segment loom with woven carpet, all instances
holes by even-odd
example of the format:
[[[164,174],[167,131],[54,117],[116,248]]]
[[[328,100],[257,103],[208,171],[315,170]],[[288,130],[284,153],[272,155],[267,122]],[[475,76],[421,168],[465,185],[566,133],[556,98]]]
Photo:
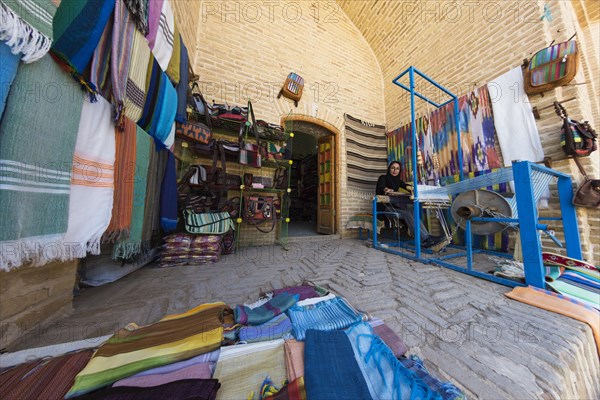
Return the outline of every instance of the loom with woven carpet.
[[[450,246],[445,255],[422,249],[420,240],[391,243],[379,243],[376,229],[373,233],[373,247],[382,250],[427,263],[434,263],[455,270],[512,287],[524,284],[473,269],[473,254],[488,251],[483,249],[473,250],[473,235],[489,235],[510,227],[519,229],[521,245],[528,252],[524,254],[525,284],[545,288],[545,272],[539,231],[548,234],[559,246],[564,247],[543,222],[547,220],[562,222],[564,230],[567,256],[580,260],[582,255],[575,210],[571,202],[572,194],[571,176],[527,161],[513,161],[511,167],[499,169],[464,180],[459,117],[459,101],[455,95],[413,67],[409,67],[392,82],[411,93],[412,149],[418,149],[417,126],[415,115],[415,96],[438,108],[448,109],[453,103],[456,149],[458,182],[441,186],[419,185],[419,166],[423,164],[416,151],[409,151],[410,161],[412,175],[413,191],[410,198],[414,206],[414,219],[419,222],[422,208],[432,208],[438,210],[452,206],[452,215],[457,224],[465,230],[465,246]],[[562,218],[539,218],[536,204],[546,192],[549,183],[556,179]],[[451,98],[440,105],[414,90],[416,74]],[[514,184],[515,194],[512,198],[485,189],[510,182]],[[377,215],[395,213],[377,210],[377,203],[390,203],[390,196],[374,196],[373,201],[373,224],[377,223]],[[410,80],[410,87],[398,81],[408,73]],[[414,238],[420,238],[420,224],[415,223]],[[445,228],[446,239],[450,240],[452,234]],[[461,263],[456,262],[459,257],[463,259]],[[444,226],[443,217],[439,218]],[[509,254],[502,255],[511,258]]]

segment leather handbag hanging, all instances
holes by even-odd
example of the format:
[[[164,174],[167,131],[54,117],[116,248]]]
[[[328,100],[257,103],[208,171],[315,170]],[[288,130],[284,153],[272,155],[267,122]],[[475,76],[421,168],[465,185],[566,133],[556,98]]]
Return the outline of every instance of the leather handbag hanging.
[[[567,84],[574,78],[577,72],[579,63],[579,56],[577,44],[576,40],[568,40],[568,41],[550,46],[539,51],[529,60],[524,72],[524,90],[529,95],[542,93]]]
[[[276,189],[287,189],[289,185],[288,184],[289,173],[287,167],[278,167],[275,171],[273,183],[273,187]]]
[[[281,203],[278,197],[267,196],[247,195],[243,197],[243,214],[242,218],[247,222],[255,226],[260,232],[267,233],[272,232],[277,222],[277,220],[281,218]]]
[[[597,149],[596,139],[597,135],[594,129],[589,125],[588,121],[584,121],[583,123],[570,119],[565,108],[558,102],[554,102],[555,111],[560,118],[563,119],[563,125],[561,128],[561,144],[563,151],[567,154],[575,157],[582,156],[588,156]]]
[[[593,179],[588,177],[577,157],[573,157],[580,171],[584,177],[583,181],[576,190],[572,201],[574,206],[584,207],[589,208],[600,209],[600,179]]]
[[[263,151],[260,142],[257,129],[256,121],[251,103],[248,101],[248,114],[251,120],[241,125],[239,134],[240,146],[240,154],[239,163],[245,165],[257,168],[261,168],[262,164]],[[255,143],[247,142],[248,135],[250,132],[254,138]]]

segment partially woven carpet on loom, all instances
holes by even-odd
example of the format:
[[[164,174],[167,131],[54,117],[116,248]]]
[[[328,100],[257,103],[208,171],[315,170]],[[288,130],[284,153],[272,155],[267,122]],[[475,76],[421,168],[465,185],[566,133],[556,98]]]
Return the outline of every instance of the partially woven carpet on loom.
[[[346,114],[345,117],[345,127],[347,166],[347,193],[351,196],[369,199],[375,194],[375,183],[380,175],[385,174],[387,170],[387,145],[386,130],[385,126],[366,122]]]
[[[52,82],[60,88],[68,88],[73,81],[46,55],[41,61],[29,64],[21,64],[9,94],[0,126],[0,207],[2,214],[0,221],[0,270],[7,270],[19,266],[28,260],[43,264],[57,258],[67,259],[69,255],[57,250],[61,244],[67,229],[70,189],[70,172],[83,102],[83,94],[78,90],[72,91],[73,97],[64,95],[59,99],[44,98],[38,89],[42,87],[44,82]]]

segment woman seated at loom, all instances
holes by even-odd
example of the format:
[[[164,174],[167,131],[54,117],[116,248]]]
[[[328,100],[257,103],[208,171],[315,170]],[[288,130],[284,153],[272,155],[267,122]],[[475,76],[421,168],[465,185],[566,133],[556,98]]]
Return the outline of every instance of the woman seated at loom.
[[[409,195],[412,191],[412,186],[401,180],[400,176],[401,168],[401,164],[396,161],[392,161],[388,166],[387,174],[381,175],[378,179],[376,187],[376,195],[383,195],[390,196],[390,203],[377,203],[377,211],[397,213],[399,217],[403,219],[407,226],[414,234],[415,230],[415,224],[411,201],[408,196],[401,196],[400,189],[403,189]],[[430,234],[422,222],[420,220],[420,236],[422,247],[429,248],[438,247],[444,244],[445,237],[434,236]],[[379,215],[378,219],[383,220],[385,215]]]

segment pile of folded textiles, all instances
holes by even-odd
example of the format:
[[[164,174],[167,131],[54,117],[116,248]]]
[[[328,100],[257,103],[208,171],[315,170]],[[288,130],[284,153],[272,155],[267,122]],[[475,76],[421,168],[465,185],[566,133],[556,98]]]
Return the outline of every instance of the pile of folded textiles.
[[[183,233],[178,233],[165,236],[163,247],[160,256],[160,267],[171,267],[189,264],[199,264],[218,261],[222,253],[222,237],[219,235],[194,235]]]
[[[64,356],[47,363],[39,361],[14,368],[0,374],[0,398],[19,398],[19,392],[38,397],[93,399],[144,399],[148,398],[195,399],[367,399],[464,399],[464,394],[452,383],[440,381],[429,374],[421,360],[414,356],[405,358],[406,347],[400,338],[382,321],[356,309],[347,300],[311,283],[261,293],[257,302],[229,307],[221,302],[204,304],[181,314],[167,316],[155,323],[144,327],[131,324],[118,332],[92,354],[90,350]]]

